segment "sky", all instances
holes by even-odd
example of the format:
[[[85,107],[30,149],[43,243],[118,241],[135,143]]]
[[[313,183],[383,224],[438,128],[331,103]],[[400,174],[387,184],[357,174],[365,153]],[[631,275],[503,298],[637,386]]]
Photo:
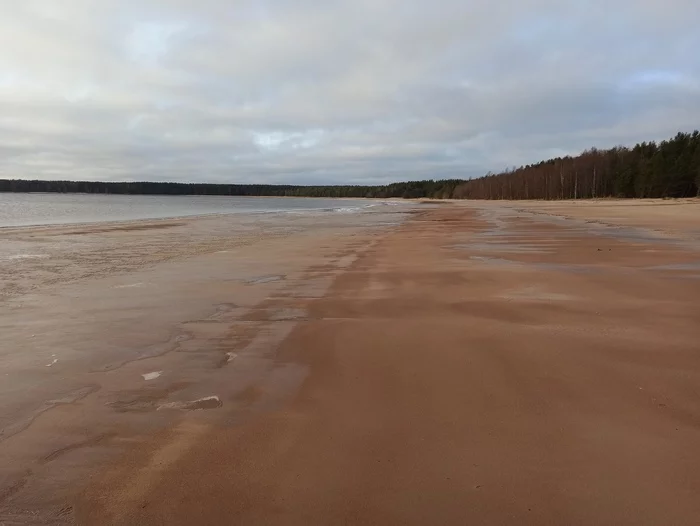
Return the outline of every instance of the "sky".
[[[662,139],[700,127],[700,2],[696,0],[331,0],[0,0],[0,178],[306,184],[370,184],[413,179],[468,178],[586,149]]]

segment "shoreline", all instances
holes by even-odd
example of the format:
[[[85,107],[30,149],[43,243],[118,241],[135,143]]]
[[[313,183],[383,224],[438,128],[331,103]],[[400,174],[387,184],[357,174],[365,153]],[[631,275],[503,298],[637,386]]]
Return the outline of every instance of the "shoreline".
[[[293,309],[277,309],[268,322],[265,300],[280,293],[312,297],[322,295],[334,276],[350,263],[346,247],[369,242],[388,227],[379,225],[388,220],[400,222],[406,213],[374,211],[350,217],[332,217],[320,224],[312,217],[248,219],[232,215],[186,219],[167,228],[133,229],[121,221],[114,229],[101,230],[100,224],[66,228],[34,228],[30,243],[64,247],[47,259],[0,262],[0,286],[7,271],[10,285],[18,274],[35,285],[0,300],[4,344],[0,360],[6,378],[0,390],[0,521],[63,523],[59,512],[85,476],[121,452],[130,441],[141,440],[177,425],[181,412],[222,405],[235,414],[234,396],[271,374],[302,381],[301,371],[279,371],[264,350],[277,345],[301,315]],[[55,265],[69,256],[73,258],[57,269],[64,280],[55,283],[46,273],[47,265]],[[228,335],[234,325],[240,328],[235,337]],[[312,270],[323,263],[324,271]]]

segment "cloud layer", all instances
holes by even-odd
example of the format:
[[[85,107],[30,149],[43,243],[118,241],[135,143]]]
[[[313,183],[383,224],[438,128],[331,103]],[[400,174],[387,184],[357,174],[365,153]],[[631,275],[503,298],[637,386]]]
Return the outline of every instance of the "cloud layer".
[[[422,178],[468,177],[587,148],[659,138],[700,127],[700,4],[695,0],[591,0],[584,2],[565,0],[471,0],[331,0],[327,2],[304,0],[249,1],[193,0],[22,0],[0,0],[0,177],[20,178],[295,183],[367,183]]]

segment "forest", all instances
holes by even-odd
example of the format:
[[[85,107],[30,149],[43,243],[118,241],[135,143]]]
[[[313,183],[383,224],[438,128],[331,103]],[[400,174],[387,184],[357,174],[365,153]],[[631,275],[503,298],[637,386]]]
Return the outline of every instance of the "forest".
[[[591,148],[576,156],[560,157],[469,180],[454,179],[413,181],[371,186],[349,185],[305,186],[297,185],[225,184],[158,182],[103,182],[0,179],[0,192],[48,192],[117,194],[251,196],[387,198],[480,199],[580,199],[609,197],[630,198],[663,198],[692,197],[700,195],[700,131],[689,133],[678,133],[675,137],[659,142],[643,142],[631,147],[618,146],[606,150]]]
[[[464,182],[456,187],[452,197],[463,199],[579,199],[608,197],[629,198],[672,198],[697,196],[700,190],[700,131],[691,133],[678,133],[674,138],[657,143],[653,142],[640,143],[631,148],[620,146],[605,150],[593,148],[573,157],[555,158],[496,174],[491,174]]]
[[[310,186],[250,184],[217,184],[195,183],[153,182],[101,182],[79,181],[56,181],[5,179],[0,179],[0,192],[48,192],[71,193],[106,194],[178,195],[249,196],[307,197],[391,198],[432,198],[441,199],[450,198],[458,185],[464,180],[413,181],[373,186],[345,185]]]

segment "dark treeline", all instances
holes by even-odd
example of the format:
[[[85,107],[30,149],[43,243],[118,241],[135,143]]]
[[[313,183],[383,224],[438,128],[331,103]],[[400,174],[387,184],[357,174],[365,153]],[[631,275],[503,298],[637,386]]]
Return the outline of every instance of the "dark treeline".
[[[700,132],[678,133],[674,138],[660,142],[643,142],[631,148],[620,146],[605,150],[593,148],[575,157],[556,158],[504,172],[465,181],[456,179],[415,181],[372,186],[347,185],[331,186],[314,186],[153,182],[103,182],[0,180],[0,192],[50,192],[106,194],[183,195],[315,197],[475,199],[578,199],[602,197],[644,198],[663,197],[690,197],[700,194]]]
[[[434,198],[438,199],[449,198],[453,195],[455,189],[463,180],[416,181],[373,186],[346,185],[342,186],[304,186],[282,185],[226,184],[181,183],[165,182],[108,182],[13,180],[0,179],[0,192],[48,192],[71,193],[108,194],[175,195],[251,196],[308,197],[394,198]]]
[[[470,199],[575,199],[605,197],[638,198],[692,197],[700,194],[700,132],[678,133],[674,138],[660,142],[644,142],[629,148],[621,146],[606,150],[590,149],[575,157],[556,158],[504,172],[466,181],[456,188],[452,197]]]

